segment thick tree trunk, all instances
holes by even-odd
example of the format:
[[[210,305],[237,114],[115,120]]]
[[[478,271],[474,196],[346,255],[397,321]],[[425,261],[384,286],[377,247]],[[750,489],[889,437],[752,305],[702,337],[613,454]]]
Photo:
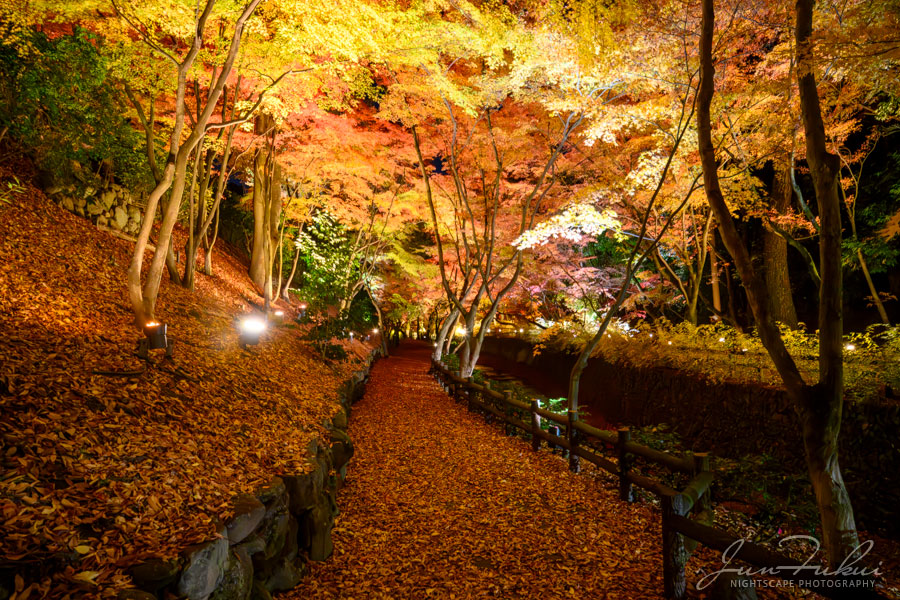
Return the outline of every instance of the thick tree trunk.
[[[776,232],[766,228],[763,232],[763,254],[765,278],[770,310],[775,320],[793,328],[798,327],[798,320],[792,296],[787,254],[788,245],[786,240]],[[790,207],[792,192],[790,177],[791,164],[787,163],[777,169],[769,206],[780,215],[786,213]],[[788,154],[784,161],[792,160]]]
[[[140,326],[153,319],[153,314],[144,303],[141,276],[145,252],[153,228],[160,199],[166,192],[171,185],[175,170],[175,157],[170,157],[165,166],[161,178],[149,195],[143,219],[127,274],[127,289],[137,323]]]
[[[249,271],[250,278],[260,291],[264,292],[266,275],[265,271],[266,259],[265,247],[266,243],[266,200],[268,195],[266,190],[265,161],[265,154],[261,151],[257,151],[254,160],[254,184],[252,189],[253,217],[254,226],[252,243],[251,260]]]
[[[454,328],[459,315],[458,309],[453,309],[450,313],[444,320],[440,328],[436,337],[433,358],[438,361],[440,361],[445,351],[445,343],[448,338],[453,336],[449,335],[453,328]]]
[[[147,276],[143,291],[143,301],[145,313],[153,318],[162,275],[162,271],[167,262],[167,253],[158,249],[171,247],[172,241],[172,232],[177,221],[186,182],[186,169],[189,153],[182,151],[176,160],[175,167],[175,176],[172,186],[170,198],[167,204],[160,227],[159,238],[157,242],[158,251],[154,255]]]

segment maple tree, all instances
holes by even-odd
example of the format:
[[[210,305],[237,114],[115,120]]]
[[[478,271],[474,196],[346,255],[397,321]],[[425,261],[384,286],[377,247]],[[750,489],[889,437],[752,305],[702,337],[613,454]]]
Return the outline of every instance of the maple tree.
[[[769,311],[762,282],[756,274],[745,247],[737,233],[720,186],[710,123],[710,106],[714,90],[714,66],[712,53],[715,25],[714,0],[704,0],[700,56],[702,67],[697,119],[706,195],[720,223],[724,242],[734,260],[743,282],[763,341],[797,408],[801,423],[808,467],[821,517],[825,548],[832,563],[838,564],[857,549],[858,542],[853,513],[837,459],[837,436],[843,399],[842,362],[841,260],[840,203],[836,184],[840,169],[838,156],[828,153],[814,70],[811,42],[813,2],[798,0],[796,17],[797,67],[807,153],[814,182],[820,222],[820,261],[821,273],[819,317],[819,380],[816,386],[807,385],[788,351]]]
[[[305,332],[323,357],[333,338],[378,328],[384,350],[388,339],[429,337],[433,358],[456,354],[463,376],[474,376],[485,337],[496,327],[561,343],[578,354],[568,380],[568,409],[577,415],[581,375],[605,338],[671,318],[687,340],[705,320],[725,321],[750,335],[755,328],[797,409],[829,558],[837,565],[856,543],[854,516],[838,464],[837,444],[843,401],[844,311],[853,311],[852,327],[877,319],[889,325],[897,294],[896,123],[900,110],[898,6],[891,0],[878,11],[862,0],[813,7],[811,0],[798,0],[794,7],[764,0],[518,2],[297,0],[39,0],[2,3],[0,147],[34,160],[49,191],[72,176],[91,191],[113,182],[128,187],[145,213],[134,246],[102,246],[129,269],[118,273],[91,252],[85,257],[106,289],[123,277],[139,325],[172,310],[171,323],[196,328],[182,339],[203,346],[201,319],[186,318],[194,301],[215,312],[215,323],[227,329],[227,311],[296,300],[309,304],[315,325]],[[49,221],[17,205],[23,184],[6,178],[0,206],[27,225],[4,246],[10,252],[54,263],[46,248],[23,250],[29,239],[47,246]],[[252,380],[235,355],[221,361],[198,351],[196,385],[178,384],[182,398],[205,403],[235,369],[238,384]],[[105,560],[49,512],[57,532],[44,539],[46,549],[90,548],[87,581],[120,581],[121,555]],[[61,419],[45,415],[35,387],[56,385],[33,371],[1,382],[29,399],[22,407],[42,429]],[[37,552],[22,535],[38,511],[3,504],[12,537],[3,541],[16,556]],[[818,321],[815,377],[788,341],[814,313]],[[130,410],[152,410],[136,400],[138,388],[119,389],[77,376],[93,396],[109,393]],[[6,488],[30,508],[45,489],[27,478]],[[139,484],[114,488],[162,514],[161,499]],[[39,353],[19,335],[9,355],[19,368]],[[284,408],[295,422],[320,422],[326,407]],[[16,439],[15,456],[24,470],[41,460]],[[239,244],[246,236],[248,265],[240,265],[222,236]],[[277,363],[287,395],[305,384]],[[14,314],[33,319],[19,293],[5,300]],[[9,278],[30,289],[41,285],[30,271]],[[112,314],[124,313],[106,290],[98,303]],[[134,341],[105,317],[119,346]],[[165,492],[175,501],[188,493],[182,481]],[[72,309],[56,297],[50,305],[71,320]],[[201,523],[222,503],[204,500]],[[79,312],[77,332],[84,335],[92,319]],[[118,522],[112,535],[124,544],[128,529]],[[75,304],[92,302],[80,281]],[[82,415],[66,400],[57,415]],[[310,373],[312,360],[300,350],[299,366]],[[291,427],[278,419],[277,431],[290,438]],[[151,389],[160,389],[162,374],[153,373]],[[216,404],[212,414],[224,423],[224,408]],[[240,397],[240,410],[251,410],[251,399]],[[90,491],[73,485],[78,499]],[[241,486],[253,478],[241,470]]]

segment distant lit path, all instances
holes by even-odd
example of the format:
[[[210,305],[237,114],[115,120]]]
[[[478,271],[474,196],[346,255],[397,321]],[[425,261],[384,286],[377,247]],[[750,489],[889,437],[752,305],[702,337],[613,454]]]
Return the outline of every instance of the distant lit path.
[[[312,565],[311,574],[291,597],[300,598],[502,598],[661,598],[661,574],[659,517],[647,505],[628,505],[617,501],[615,484],[594,474],[569,474],[564,461],[544,450],[536,454],[521,440],[504,436],[500,427],[486,424],[481,417],[454,403],[426,372],[429,366],[429,345],[410,342],[374,366],[365,397],[353,407],[350,432],[356,446],[347,481],[338,498],[341,509],[334,531],[335,554],[328,562]]]

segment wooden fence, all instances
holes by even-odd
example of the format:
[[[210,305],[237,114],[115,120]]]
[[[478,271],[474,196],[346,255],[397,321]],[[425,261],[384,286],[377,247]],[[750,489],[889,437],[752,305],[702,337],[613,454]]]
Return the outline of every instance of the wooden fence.
[[[691,554],[699,543],[722,552],[730,549],[729,556],[759,569],[766,569],[765,574],[792,582],[798,587],[812,590],[826,598],[883,599],[871,586],[864,589],[834,587],[834,577],[821,577],[796,567],[797,561],[760,545],[751,543],[713,526],[714,515],[710,494],[713,477],[710,454],[696,452],[684,458],[632,442],[630,428],[624,427],[615,432],[595,428],[579,420],[577,412],[557,413],[541,408],[538,399],[526,402],[513,398],[511,392],[503,393],[460,376],[458,371],[452,372],[443,364],[432,360],[431,372],[446,391],[458,402],[465,402],[470,411],[479,411],[504,424],[507,434],[513,434],[517,428],[530,436],[533,449],[538,451],[542,440],[567,452],[570,470],[578,472],[583,459],[618,477],[619,499],[628,502],[634,501],[633,485],[657,495],[662,513],[662,537],[664,592],[666,598],[678,600],[686,597],[687,583],[685,568]],[[685,487],[680,491],[639,472],[636,459],[691,477]],[[559,436],[543,430],[542,419],[559,428]],[[604,450],[614,454],[609,458],[601,455]]]

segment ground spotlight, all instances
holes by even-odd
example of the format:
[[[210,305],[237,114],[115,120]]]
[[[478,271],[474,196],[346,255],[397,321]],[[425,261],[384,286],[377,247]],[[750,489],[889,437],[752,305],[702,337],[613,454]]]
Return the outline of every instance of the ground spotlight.
[[[272,315],[272,321],[277,324],[282,324],[284,321],[284,312],[280,310],[275,310]]]
[[[266,328],[266,324],[264,320],[258,317],[248,317],[240,321],[239,344],[243,347],[250,345],[255,345],[259,343],[262,334]]]
[[[149,349],[164,349],[167,345],[167,324],[154,321],[150,321],[144,325],[144,334],[148,341],[148,345]]]
[[[147,359],[149,350],[166,349],[166,356],[172,356],[172,345],[167,338],[167,324],[156,321],[149,321],[143,325],[144,339],[139,340],[137,353],[139,357]]]

